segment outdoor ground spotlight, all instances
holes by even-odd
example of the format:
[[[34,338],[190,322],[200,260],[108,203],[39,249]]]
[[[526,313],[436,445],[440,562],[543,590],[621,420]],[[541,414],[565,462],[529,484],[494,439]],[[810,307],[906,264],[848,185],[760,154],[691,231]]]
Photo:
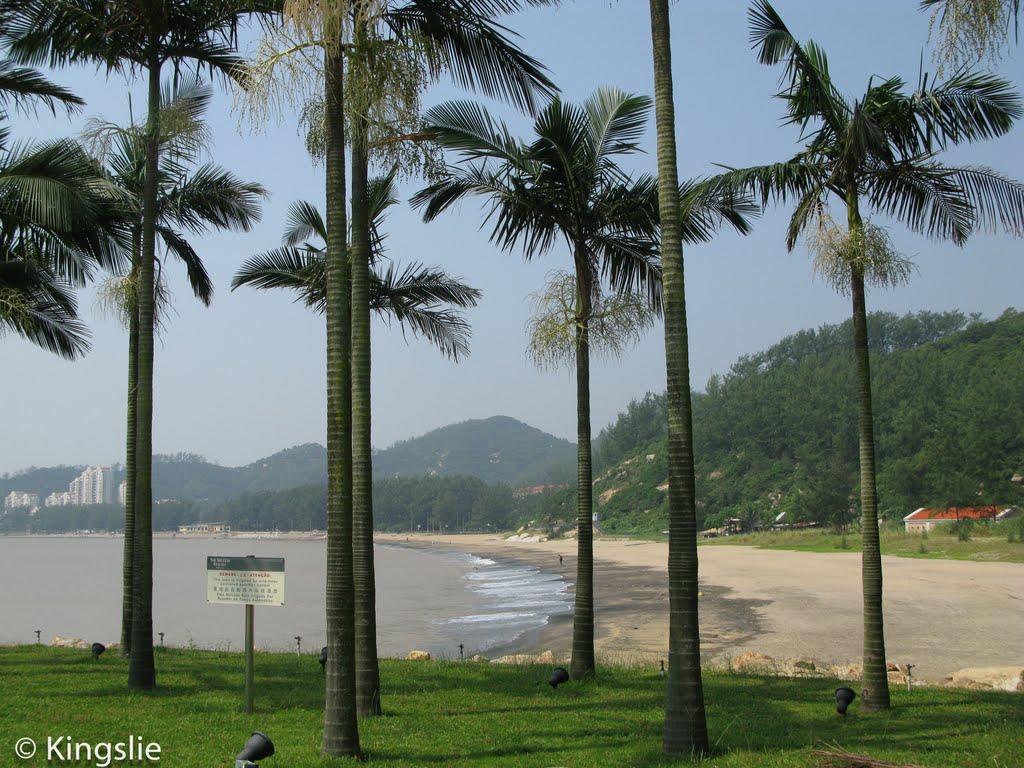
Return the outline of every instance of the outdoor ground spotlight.
[[[257,730],[252,733],[241,752],[236,757],[235,768],[258,768],[257,761],[272,756],[275,750],[273,744],[267,735]]]
[[[91,645],[92,656],[96,661],[99,657],[99,656],[105,652],[106,648],[102,643],[96,642]]]
[[[836,708],[838,713],[845,717],[848,707],[854,699],[856,695],[854,691],[848,687],[843,686],[835,689]]]
[[[557,689],[558,685],[569,681],[569,675],[565,668],[561,667],[556,667],[548,681],[553,689]]]
[[[323,671],[325,671],[325,666],[328,659],[328,647],[324,646],[321,650],[319,657],[319,662]]]

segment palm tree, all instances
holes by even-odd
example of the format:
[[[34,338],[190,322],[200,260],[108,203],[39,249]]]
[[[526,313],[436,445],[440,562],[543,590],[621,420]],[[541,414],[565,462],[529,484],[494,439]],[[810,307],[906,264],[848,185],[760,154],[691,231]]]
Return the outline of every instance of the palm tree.
[[[508,252],[522,246],[525,259],[532,260],[564,241],[572,255],[575,280],[575,298],[571,321],[575,337],[571,352],[576,368],[578,461],[577,478],[578,569],[576,582],[571,676],[577,680],[594,675],[592,469],[589,378],[594,310],[604,282],[617,294],[639,292],[654,309],[661,309],[661,268],[657,255],[658,214],[656,180],[646,175],[634,181],[616,165],[617,157],[637,151],[650,103],[648,98],[602,87],[580,107],[556,99],[539,114],[534,126],[535,139],[529,146],[512,137],[508,128],[476,103],[452,102],[431,109],[425,116],[426,128],[443,147],[460,153],[463,163],[448,168],[445,177],[416,194],[411,203],[424,209],[424,220],[429,221],[466,196],[481,196],[490,200],[491,240]],[[688,185],[675,200],[687,209],[687,235],[694,240],[707,239],[723,215],[742,230],[746,225],[741,212],[705,191],[697,199]]]
[[[347,232],[345,166],[343,21],[348,2],[342,0],[326,5],[323,14],[326,170],[325,307],[327,330],[327,438],[328,460],[326,602],[328,658],[325,691],[325,718],[321,750],[329,756],[360,756],[357,718],[355,592],[353,566],[351,330],[350,273]]]
[[[8,0],[5,5],[11,39],[10,54],[14,61],[62,66],[77,62],[98,64],[110,71],[145,72],[148,79],[147,96],[146,159],[138,288],[139,337],[136,400],[137,413],[136,478],[136,545],[134,551],[132,640],[128,674],[129,689],[151,689],[156,683],[152,635],[152,453],[154,286],[158,207],[160,119],[159,103],[162,66],[169,62],[176,72],[185,67],[205,68],[229,78],[244,78],[244,70],[234,53],[239,23],[250,14],[264,17],[276,11],[279,4],[268,0],[182,0],[172,3],[156,3],[149,0]]]
[[[668,425],[669,603],[669,659],[663,751],[674,756],[701,756],[709,751],[700,662],[697,535],[691,396],[680,214],[676,199],[677,177],[676,127],[672,76],[670,24],[668,0],[650,0],[659,186],[659,205],[667,383],[666,404]]]
[[[380,81],[384,76],[376,66],[388,49],[397,49],[410,60],[426,68],[428,80],[447,72],[460,85],[535,110],[538,98],[554,93],[554,86],[544,74],[543,67],[513,45],[493,19],[497,14],[514,12],[526,5],[548,5],[554,0],[423,0],[375,3],[351,0],[352,24],[352,45],[346,52],[356,89],[348,96],[355,106],[352,112],[352,236],[350,257],[352,297],[351,404],[352,444],[353,563],[355,578],[357,706],[360,714],[372,715],[381,713],[374,607],[370,429],[370,262],[368,170],[370,150],[371,117],[387,90]]]
[[[715,181],[760,194],[762,201],[795,199],[796,207],[786,232],[789,250],[811,225],[828,225],[827,204],[831,198],[847,208],[846,238],[827,237],[834,267],[838,256],[846,291],[852,300],[859,411],[860,467],[863,549],[864,632],[864,709],[883,710],[890,706],[886,672],[882,604],[882,573],[879,547],[875,455],[864,285],[874,279],[887,283],[899,278],[900,266],[881,231],[864,220],[860,210],[865,206],[900,220],[916,231],[962,244],[978,225],[1002,225],[1018,233],[1024,230],[1024,187],[985,167],[945,167],[935,156],[947,146],[1003,135],[1022,114],[1021,103],[1006,81],[987,75],[960,71],[944,83],[932,85],[924,74],[917,92],[907,95],[902,79],[871,80],[862,98],[850,101],[838,92],[830,77],[825,52],[813,42],[798,43],[767,0],[756,0],[750,12],[751,39],[764,65],[784,64],[783,89],[778,95],[786,104],[788,121],[799,126],[808,143],[790,161],[729,171]]]
[[[438,268],[411,264],[400,270],[393,262],[383,273],[380,269],[385,237],[382,226],[388,208],[397,203],[393,174],[370,181],[371,238],[374,270],[370,274],[369,304],[371,309],[384,319],[393,319],[416,335],[424,337],[455,362],[469,353],[470,326],[458,310],[476,306],[481,294]],[[298,292],[298,299],[318,313],[324,313],[326,305],[326,276],[324,247],[309,240],[324,241],[327,233],[323,218],[311,203],[300,201],[290,205],[282,247],[259,254],[247,260],[241,265],[232,281],[232,289],[247,284],[259,289],[282,288]]]
[[[260,184],[243,182],[224,170],[207,163],[189,174],[188,166],[196,162],[206,139],[202,117],[212,97],[212,90],[194,77],[162,89],[160,105],[163,115],[160,143],[160,166],[157,232],[166,252],[184,264],[193,293],[207,307],[213,295],[213,285],[200,258],[182,230],[198,235],[210,228],[248,230],[260,217],[258,199],[267,193]],[[139,333],[137,285],[141,252],[142,206],[146,164],[145,123],[124,128],[95,120],[89,130],[95,143],[101,147],[110,180],[123,194],[123,229],[127,231],[131,249],[131,272],[113,291],[129,331],[127,416],[126,421],[126,473],[121,649],[127,655],[131,649],[133,562],[135,539],[135,483],[137,363]],[[159,313],[159,300],[154,311]]]

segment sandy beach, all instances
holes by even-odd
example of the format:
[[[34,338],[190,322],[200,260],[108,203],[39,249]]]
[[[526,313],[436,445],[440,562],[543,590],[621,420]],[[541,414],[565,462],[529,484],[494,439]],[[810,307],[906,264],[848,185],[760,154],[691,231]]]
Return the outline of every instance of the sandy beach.
[[[862,652],[861,554],[774,551],[732,546],[700,547],[701,631],[703,661],[722,662],[748,652],[760,652],[777,659],[802,659],[835,664],[859,664]],[[1024,666],[1024,564],[883,557],[887,657],[891,662],[914,665],[914,675],[922,680],[940,681],[965,668]],[[597,539],[594,546],[596,649],[601,657],[624,660],[658,659],[667,656],[667,543]],[[379,542],[418,547],[441,547],[527,563],[575,581],[576,545],[574,540],[511,541],[491,535],[428,536],[380,535]],[[534,641],[536,651],[551,650],[557,657],[567,658],[571,648],[571,617],[556,618]]]

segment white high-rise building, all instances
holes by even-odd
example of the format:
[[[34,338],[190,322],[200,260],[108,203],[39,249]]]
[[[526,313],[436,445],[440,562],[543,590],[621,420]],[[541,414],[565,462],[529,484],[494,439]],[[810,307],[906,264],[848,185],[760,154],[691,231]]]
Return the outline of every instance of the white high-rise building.
[[[47,496],[45,500],[44,505],[48,507],[55,506],[65,506],[72,505],[72,501],[71,494],[66,491],[64,492],[54,492]]]
[[[17,491],[12,491],[5,497],[4,504],[4,509],[9,511],[16,508],[27,507],[35,507],[39,505],[39,498],[37,494]]]
[[[64,495],[56,492],[48,497],[46,502],[47,506],[66,504],[77,505],[110,504],[115,502],[117,492],[115,486],[113,469],[107,465],[87,468],[70,483],[69,489]],[[64,502],[65,494],[69,500]]]

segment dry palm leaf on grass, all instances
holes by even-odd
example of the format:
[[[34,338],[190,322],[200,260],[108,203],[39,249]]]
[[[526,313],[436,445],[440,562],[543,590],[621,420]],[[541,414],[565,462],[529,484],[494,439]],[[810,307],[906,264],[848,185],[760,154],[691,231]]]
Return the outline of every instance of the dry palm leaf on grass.
[[[815,757],[818,768],[925,768],[915,764],[895,763],[870,757],[870,756],[854,754],[836,747],[836,751],[814,750],[809,753]]]

